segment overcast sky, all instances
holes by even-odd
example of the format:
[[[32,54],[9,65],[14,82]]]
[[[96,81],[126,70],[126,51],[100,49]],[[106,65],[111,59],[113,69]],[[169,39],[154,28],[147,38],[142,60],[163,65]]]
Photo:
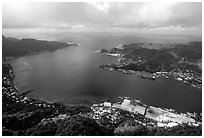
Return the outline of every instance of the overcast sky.
[[[101,30],[105,29],[110,30],[135,30],[133,29],[140,30],[150,31],[155,30],[162,30],[169,31],[167,30],[181,31],[185,31],[197,33],[201,34],[202,24],[202,3],[138,3],[139,2],[133,3],[69,3],[71,2],[63,3],[21,3],[2,3],[2,21],[3,31],[7,29],[56,29],[79,30]]]

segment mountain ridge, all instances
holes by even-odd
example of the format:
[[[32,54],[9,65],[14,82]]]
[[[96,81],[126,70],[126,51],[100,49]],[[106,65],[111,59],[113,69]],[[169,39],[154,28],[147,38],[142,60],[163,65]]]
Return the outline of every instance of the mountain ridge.
[[[75,44],[67,43],[63,42],[53,41],[39,40],[31,38],[25,38],[19,39],[8,37],[10,38],[8,38],[3,35],[2,36],[2,56],[5,57],[16,57],[23,56],[28,54],[32,54],[39,53],[43,51],[54,51],[58,49],[63,48],[74,45],[77,45]]]

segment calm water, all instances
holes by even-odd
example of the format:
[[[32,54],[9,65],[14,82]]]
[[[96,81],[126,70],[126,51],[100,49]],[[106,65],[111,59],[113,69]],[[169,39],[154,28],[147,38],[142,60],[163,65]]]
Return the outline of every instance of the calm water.
[[[88,104],[108,99],[112,100],[117,98],[119,96],[128,96],[137,99],[141,99],[145,104],[175,109],[182,112],[189,111],[194,112],[201,112],[202,108],[202,91],[188,86],[177,81],[162,78],[154,81],[140,78],[136,76],[124,74],[117,72],[110,72],[99,69],[97,65],[105,63],[117,63],[118,59],[115,57],[110,57],[96,53],[93,51],[103,48],[110,48],[118,45],[122,43],[130,43],[139,41],[133,37],[127,37],[127,38],[118,36],[112,37],[96,37],[92,36],[86,37],[79,36],[78,38],[74,37],[70,37],[70,41],[79,43],[80,47],[71,47],[55,51],[37,55],[22,57],[17,59],[12,63],[16,76],[15,80],[18,88],[23,91],[34,89],[34,92],[30,93],[29,96],[51,101],[61,102],[67,104]]]

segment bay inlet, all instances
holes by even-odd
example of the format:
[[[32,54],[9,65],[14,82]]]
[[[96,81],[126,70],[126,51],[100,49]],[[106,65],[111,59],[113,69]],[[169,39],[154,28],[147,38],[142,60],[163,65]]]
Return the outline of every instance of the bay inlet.
[[[170,79],[160,78],[153,81],[128,74],[124,74],[117,72],[110,72],[99,69],[97,65],[104,64],[112,64],[118,62],[118,58],[106,56],[99,53],[95,53],[96,50],[103,48],[110,48],[118,45],[122,43],[127,43],[127,41],[122,41],[119,39],[111,40],[111,38],[104,38],[100,40],[95,40],[87,39],[87,41],[79,41],[80,47],[70,47],[53,52],[49,52],[36,55],[32,55],[18,58],[11,63],[14,69],[16,85],[20,91],[26,91],[31,89],[35,90],[33,92],[28,94],[28,96],[46,100],[47,101],[51,101],[60,102],[66,104],[89,104],[101,102],[105,100],[111,100],[113,101],[120,96],[127,96],[135,99],[139,99],[149,105],[166,108],[172,108],[179,112],[195,112],[199,113],[202,112],[202,90],[191,87],[177,81]],[[29,68],[26,66],[29,65]]]

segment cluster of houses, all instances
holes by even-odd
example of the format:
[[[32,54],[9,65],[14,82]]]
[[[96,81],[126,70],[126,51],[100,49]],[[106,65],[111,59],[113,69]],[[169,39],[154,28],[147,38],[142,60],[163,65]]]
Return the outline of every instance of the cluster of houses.
[[[106,117],[109,121],[110,124],[113,124],[117,122],[118,117],[120,114],[120,112],[113,108],[107,108],[111,106],[111,103],[107,102],[105,102],[101,104],[93,104],[91,107],[91,108],[93,112],[93,113],[88,114],[88,116],[89,116],[97,121],[103,117]]]
[[[191,126],[193,125],[194,126],[198,126],[202,123],[200,122],[196,122],[195,119],[191,118],[192,117],[185,115],[187,114],[180,113],[182,114],[179,114],[163,109],[151,106],[149,106],[146,114],[145,117],[150,118],[156,121],[157,121],[157,125],[161,127],[171,127],[180,125],[185,124],[187,124]]]
[[[66,44],[69,46],[79,46],[79,44],[67,42]]]
[[[158,72],[156,72],[151,75],[152,76],[148,76],[142,75],[142,74],[132,70],[130,70],[119,69],[117,70],[125,74],[135,74],[143,78],[151,79],[154,80],[157,78],[162,76],[168,79],[170,76],[176,80],[184,82],[184,83],[193,87],[200,88],[202,88],[202,77],[198,76],[195,72],[191,70],[186,68],[182,69],[180,69],[179,67],[174,69],[178,71],[172,72],[174,71],[168,72],[166,72],[163,68],[159,68],[164,71]],[[137,64],[138,66],[143,63],[145,62],[145,60],[140,58],[139,56],[137,60],[128,59],[124,58],[124,55],[122,54],[116,53],[112,53],[108,52],[104,54],[111,56],[115,56],[119,57],[119,62],[123,64],[121,64],[117,65],[117,68],[119,68],[125,65],[133,64]],[[99,66],[102,68],[106,70],[113,71],[114,69],[115,68],[110,65],[112,64],[106,64],[108,65]],[[146,66],[147,70],[149,67],[150,66]],[[185,58],[181,59],[184,60],[184,59]]]
[[[64,114],[59,114],[58,116],[50,118],[45,118],[41,120],[41,123],[45,125],[45,124],[55,122],[55,123],[59,121],[59,120],[63,120],[70,117],[70,115]]]
[[[26,105],[24,106],[29,106],[46,107],[53,107],[54,109],[54,105],[50,104],[47,103],[39,100],[36,100],[32,98],[32,99],[26,96],[22,93],[20,93],[16,90],[14,85],[13,84],[13,80],[12,80],[14,76],[12,71],[10,68],[9,73],[9,74],[3,76],[2,81],[2,96],[5,97],[9,98],[12,102],[16,103],[20,103]]]
[[[2,90],[2,95],[5,96],[11,100],[12,102],[24,104],[26,106],[34,106],[47,108],[52,107],[54,108],[54,105],[45,103],[45,102],[38,100],[32,99],[26,96],[16,93],[16,92],[13,88],[9,87],[7,88],[3,87]]]
[[[5,86],[6,85],[11,85],[11,80],[7,77],[3,77],[3,80],[2,80]]]
[[[124,110],[130,112],[134,114],[138,114],[155,121],[158,124],[155,124],[159,127],[172,127],[184,124],[184,123],[193,126],[197,126],[201,125],[201,121],[200,123],[195,121],[195,119],[194,119],[189,116],[185,114],[179,114],[172,112],[168,110],[163,109],[151,106],[148,106],[138,102],[132,102],[132,101],[128,99],[124,99],[122,103],[116,103],[106,102],[99,104],[93,104],[91,108],[95,114],[94,114],[93,118],[95,119],[99,119],[102,114],[107,113],[112,113],[112,116],[109,118],[112,118],[113,121],[117,119],[117,114],[118,116],[119,112],[115,112],[115,109],[119,109]],[[142,122],[140,122],[144,125],[147,125]]]
[[[132,74],[142,77],[140,78],[144,78],[154,80],[157,78],[161,77],[165,77],[166,79],[170,78],[170,77],[182,82],[193,87],[200,88],[202,88],[202,78],[197,75],[193,72],[191,72],[187,69],[186,68],[186,72],[183,72],[178,69],[178,72],[172,72],[174,71],[169,72],[163,71],[152,73],[145,73],[141,71],[128,70],[124,69],[116,69],[121,67],[124,66],[120,64],[118,65],[113,66],[112,64],[107,64],[105,65],[100,65],[99,67],[106,70],[111,71],[112,71],[116,70],[125,74]],[[125,63],[125,65],[127,64],[129,63]]]
[[[200,88],[202,88],[202,77],[200,77],[195,74],[191,72],[187,72],[183,73],[181,72],[177,72],[179,73],[173,73],[174,78],[178,80],[179,81],[181,81],[193,87]]]

